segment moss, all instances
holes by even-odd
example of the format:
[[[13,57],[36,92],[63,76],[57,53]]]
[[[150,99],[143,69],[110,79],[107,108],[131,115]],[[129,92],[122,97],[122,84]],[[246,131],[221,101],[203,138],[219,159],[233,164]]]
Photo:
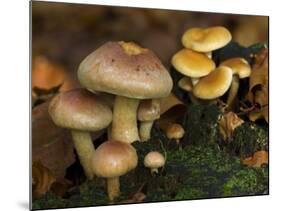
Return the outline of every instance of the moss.
[[[238,127],[234,132],[233,139],[228,147],[228,149],[242,157],[247,157],[251,156],[254,152],[261,150],[268,150],[268,126],[263,126],[263,127],[253,123],[247,123],[247,122]]]
[[[199,145],[211,143],[216,143],[220,138],[218,127],[218,119],[221,114],[220,110],[215,104],[211,104],[205,105],[203,104],[197,105],[192,104],[188,108],[183,121],[183,125],[186,132],[183,141],[182,140],[183,145],[191,144],[195,145]]]

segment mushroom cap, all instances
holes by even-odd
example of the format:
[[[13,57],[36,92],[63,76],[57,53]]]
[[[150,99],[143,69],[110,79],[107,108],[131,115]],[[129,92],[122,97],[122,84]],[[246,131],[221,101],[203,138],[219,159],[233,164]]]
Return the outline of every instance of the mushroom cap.
[[[231,41],[232,37],[230,32],[224,27],[220,26],[214,26],[216,27],[202,28],[193,28],[189,29],[183,34],[182,38],[182,42],[185,47],[188,48],[192,49],[199,52],[209,52],[220,48],[224,46]]]
[[[49,106],[48,111],[51,117],[55,124],[61,127],[66,128],[77,130],[88,131],[97,131],[107,127],[111,123],[112,119],[112,112],[109,106],[101,100],[94,94],[84,89],[75,89],[70,91],[64,92],[57,95],[52,99]]]
[[[137,116],[139,121],[152,121],[157,119],[160,118],[160,100],[158,99],[151,99],[149,100],[145,100],[141,101],[139,107],[138,106],[138,111]]]
[[[96,175],[100,177],[109,178],[117,177],[121,176],[125,174],[136,167],[138,162],[138,159],[136,151],[131,145],[126,143],[114,140],[108,140],[102,144],[97,148],[93,157],[92,164],[93,169]]]
[[[171,124],[167,127],[166,134],[169,139],[178,139],[182,138],[185,132],[183,128],[180,124],[174,123],[175,124]]]
[[[99,48],[86,57],[81,63],[78,70],[78,77],[81,85],[92,91],[100,91],[131,98],[142,99],[160,98],[168,96],[171,91],[173,84],[170,74],[153,52],[148,49],[143,48],[132,42],[124,43],[126,42],[107,42]]]
[[[188,77],[185,77],[181,78],[178,82],[178,86],[182,89],[189,92],[190,91],[192,91],[193,87],[193,85],[191,79]]]
[[[178,52],[172,57],[172,64],[178,72],[182,73],[183,75],[188,76],[194,78],[202,77],[208,75],[216,66],[214,61],[209,58],[206,54],[201,53],[188,49],[183,49]]]
[[[153,169],[154,168],[159,168],[163,166],[164,166],[165,162],[165,160],[164,156],[160,153],[156,151],[152,151],[150,152],[145,156],[144,161],[144,165],[145,167]]]
[[[236,57],[237,58],[232,58],[224,61],[219,65],[222,66],[226,66],[232,69],[233,73],[233,74],[237,74],[239,77],[240,78],[246,78],[250,76],[251,74],[251,68],[249,64],[244,58],[240,58]]]
[[[229,88],[231,84],[232,80],[232,72],[231,68],[224,66],[220,66],[213,71],[208,75],[199,80],[199,82],[195,85],[193,89],[193,93],[196,97],[207,100],[214,99],[223,95]]]

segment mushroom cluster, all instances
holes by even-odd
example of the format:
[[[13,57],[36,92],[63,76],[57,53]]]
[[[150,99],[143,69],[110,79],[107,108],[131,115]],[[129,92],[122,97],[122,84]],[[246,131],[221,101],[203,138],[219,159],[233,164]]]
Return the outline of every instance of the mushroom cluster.
[[[178,86],[189,93],[192,100],[194,97],[205,100],[212,100],[220,97],[226,93],[230,88],[227,101],[227,106],[231,107],[238,91],[239,85],[239,78],[245,78],[250,76],[251,70],[250,66],[246,60],[242,58],[234,58],[224,61],[217,66],[212,59],[212,51],[222,48],[230,42],[232,37],[229,31],[225,27],[219,26],[203,28],[192,28],[185,31],[182,37],[182,43],[185,48],[179,51],[173,56],[171,61],[174,68],[185,76],[178,81]]]
[[[135,43],[119,41],[121,42],[107,42],[87,56],[81,63],[78,69],[78,79],[83,88],[76,89],[61,93],[56,96],[51,100],[48,111],[54,123],[59,126],[71,130],[72,138],[81,164],[88,179],[91,180],[94,175],[107,179],[107,190],[110,201],[115,199],[120,193],[119,177],[125,174],[137,166],[138,159],[136,151],[130,144],[136,141],[147,141],[150,137],[150,132],[154,121],[160,117],[160,98],[167,97],[170,93],[172,89],[173,83],[169,73],[154,53],[148,49],[141,47]],[[109,140],[103,143],[95,150],[91,134],[103,130],[103,129],[108,131]],[[140,121],[140,127],[136,124]]]

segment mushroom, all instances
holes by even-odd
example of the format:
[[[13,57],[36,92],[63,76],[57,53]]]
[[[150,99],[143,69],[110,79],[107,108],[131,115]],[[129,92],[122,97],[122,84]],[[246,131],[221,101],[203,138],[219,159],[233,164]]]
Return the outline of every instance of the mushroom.
[[[232,78],[232,71],[229,67],[221,66],[212,71],[212,72],[208,75],[199,80],[199,82],[194,86],[193,91],[194,96],[195,96],[201,99],[210,100],[217,98],[223,95],[229,88],[231,84]]]
[[[150,139],[151,128],[152,128],[154,120],[159,119],[160,117],[160,100],[158,99],[153,99],[149,100],[145,100],[141,102],[139,106],[137,115],[138,119],[141,123],[140,124],[139,133],[141,142],[142,141],[146,141]]]
[[[185,31],[182,37],[182,42],[185,47],[200,52],[208,53],[209,57],[211,52],[217,49],[221,48],[231,41],[232,37],[230,32],[224,27],[220,26],[214,26],[216,27],[200,28],[192,28]]]
[[[125,174],[135,168],[136,168],[138,161],[136,150],[129,144],[122,142],[114,140],[108,140],[99,146],[96,151],[93,157],[92,162],[92,166],[96,175],[107,179],[107,190],[108,196],[111,201],[120,194],[120,188],[119,177]]]
[[[49,106],[48,111],[51,117],[55,124],[61,127],[70,129],[71,131],[75,149],[76,149],[78,155],[82,166],[88,179],[92,179],[94,175],[93,173],[91,161],[93,155],[95,151],[92,141],[90,133],[101,130],[105,128],[111,123],[112,119],[112,112],[110,108],[102,101],[95,95],[88,91],[84,89],[77,89],[58,94],[52,99]]]
[[[239,89],[239,79],[241,79],[249,77],[251,74],[251,68],[249,64],[245,59],[235,57],[237,58],[232,58],[225,61],[220,64],[220,66],[226,66],[232,69],[233,75],[231,86],[227,100],[227,105],[228,107],[232,107],[234,101]]]
[[[144,161],[144,166],[151,169],[151,174],[156,173],[158,173],[158,168],[159,168],[163,167],[165,163],[165,159],[163,155],[160,153],[156,151],[151,151],[145,156]]]
[[[206,54],[197,52],[190,49],[183,49],[178,52],[172,57],[172,64],[178,72],[182,73],[182,74],[191,78],[193,85],[197,84],[198,78],[208,75],[216,66],[214,61],[209,58]]]
[[[180,124],[174,123],[172,124],[170,124],[167,128],[166,132],[166,136],[170,139],[174,139],[176,142],[178,146],[180,144],[180,140],[184,135],[185,132],[183,128]]]
[[[139,100],[144,99],[162,98],[168,96],[171,91],[173,83],[169,73],[153,52],[148,49],[143,48],[132,42],[107,42],[99,48],[86,57],[81,63],[78,70],[78,77],[81,85],[92,91],[98,91],[116,94],[113,111],[112,132],[112,138],[129,143],[139,140],[137,125],[137,109],[139,104]]]
[[[193,85],[191,80],[192,79],[188,77],[185,77],[181,78],[178,82],[178,86],[182,89],[188,92],[192,91],[193,87]]]

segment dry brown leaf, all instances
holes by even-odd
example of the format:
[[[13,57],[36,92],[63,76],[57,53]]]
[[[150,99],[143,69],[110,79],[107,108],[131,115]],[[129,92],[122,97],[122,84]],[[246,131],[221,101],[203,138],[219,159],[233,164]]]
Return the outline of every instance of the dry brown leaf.
[[[268,106],[266,106],[260,109],[261,110],[251,112],[249,115],[249,119],[254,122],[255,121],[259,119],[265,119],[265,120],[268,124],[269,120],[269,110]]]
[[[66,169],[75,161],[74,151],[71,137],[69,132],[65,129],[60,128],[55,125],[51,119],[48,113],[48,108],[49,102],[46,102],[35,107],[32,111],[32,157],[33,161],[40,160],[44,166],[46,166],[53,173],[56,178],[63,178],[65,174]]]
[[[256,151],[252,157],[249,157],[243,160],[242,161],[243,164],[251,167],[260,167],[264,164],[268,164],[268,152],[266,151],[257,151],[257,153]]]
[[[230,140],[232,137],[234,130],[239,126],[245,122],[240,118],[233,112],[228,112],[221,117],[219,121],[219,128],[220,132],[222,135],[224,140]]]
[[[46,58],[42,56],[38,56],[33,59],[32,70],[32,87],[38,87],[44,89],[49,89],[53,87],[60,85],[58,84],[63,84],[60,90],[63,91],[69,90],[75,88],[74,83],[70,78],[65,70],[62,66],[52,63]]]
[[[261,107],[259,110],[255,110],[250,113],[249,114],[249,118],[251,121],[255,121],[258,119],[265,119],[268,123],[268,111],[269,107],[268,106],[269,94],[268,65],[268,49],[264,48],[261,52],[256,55],[255,62],[251,73],[249,85],[248,99],[253,105],[257,104]]]
[[[173,93],[170,93],[168,97],[164,98],[161,98],[160,101],[160,113],[161,115],[166,112],[170,109],[175,106],[180,105],[184,106],[184,103],[177,98]]]
[[[51,171],[43,165],[42,164],[40,161],[34,161],[32,165],[32,177],[33,195],[35,197],[40,197],[50,190],[51,185],[56,181],[55,177]]]

